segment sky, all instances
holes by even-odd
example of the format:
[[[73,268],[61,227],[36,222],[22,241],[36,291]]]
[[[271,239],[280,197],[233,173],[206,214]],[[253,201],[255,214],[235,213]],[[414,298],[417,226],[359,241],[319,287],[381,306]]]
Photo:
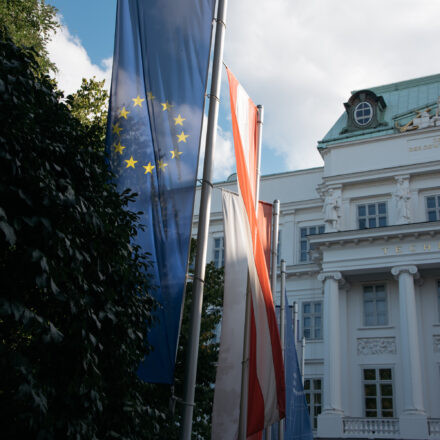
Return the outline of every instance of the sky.
[[[228,6],[224,56],[224,61],[233,72],[255,103],[264,105],[265,115],[261,171],[263,175],[293,170],[322,166],[323,162],[316,148],[318,140],[322,139],[344,111],[343,103],[348,100],[352,91],[414,78],[440,73],[440,58],[438,54],[438,18],[440,14],[440,2],[432,0],[325,0],[230,0]],[[82,78],[96,77],[110,83],[115,21],[116,0],[46,0],[58,8],[62,28],[52,39],[48,47],[49,53],[59,70],[57,77],[60,88],[69,94],[78,89]],[[227,80],[223,70],[218,134],[214,160],[215,181],[224,180],[235,171]]]

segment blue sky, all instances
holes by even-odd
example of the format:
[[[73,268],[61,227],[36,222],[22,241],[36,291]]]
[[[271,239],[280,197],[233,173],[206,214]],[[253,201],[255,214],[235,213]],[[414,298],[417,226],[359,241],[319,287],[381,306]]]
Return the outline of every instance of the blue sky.
[[[353,90],[439,73],[437,22],[440,12],[440,2],[420,0],[415,4],[412,0],[330,0],[295,1],[289,0],[229,0],[224,59],[255,103],[265,105],[265,121],[263,137],[262,174],[322,166],[322,160],[316,149],[317,141],[322,139],[344,110],[343,106]],[[51,57],[59,67],[58,82],[67,93],[76,91],[83,77],[95,76],[109,80],[113,47],[116,0],[47,0],[59,9],[63,26],[48,47]],[[232,131],[229,119],[229,102],[225,71],[223,77],[218,138],[215,157],[216,179],[223,180],[233,171]]]

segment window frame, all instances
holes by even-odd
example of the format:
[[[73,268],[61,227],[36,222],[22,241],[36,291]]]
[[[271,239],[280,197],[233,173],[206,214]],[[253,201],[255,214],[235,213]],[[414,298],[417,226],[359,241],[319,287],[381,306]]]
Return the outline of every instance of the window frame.
[[[390,325],[389,307],[389,303],[387,283],[383,282],[376,282],[374,283],[368,283],[362,284],[362,323],[363,327],[367,328],[382,327],[386,327]],[[371,287],[372,287],[375,295],[374,300],[374,324],[367,324],[366,314],[365,297],[365,289]],[[378,323],[377,294],[376,287],[382,287],[383,285],[384,294],[386,309],[386,323]]]
[[[224,236],[214,236],[213,239],[213,256],[212,260],[214,264],[215,267],[218,268],[224,267],[225,252],[224,241]],[[217,240],[220,240],[221,245],[218,247],[216,246]],[[216,255],[217,250],[219,253],[219,257],[217,260]]]
[[[308,410],[312,426],[312,430],[315,431],[317,430],[318,422],[318,416],[322,413],[323,407],[323,393],[324,389],[323,386],[324,378],[321,376],[317,377],[313,376],[304,377],[304,392]],[[314,381],[318,380],[320,381],[320,390],[314,388]],[[315,394],[320,394],[320,402],[317,406],[315,403]],[[306,389],[306,382],[310,380],[310,388]],[[319,412],[314,409],[319,407]],[[307,396],[309,396],[309,402],[307,402]],[[313,409],[313,414],[311,413]]]
[[[301,304],[301,311],[302,337],[305,337],[307,341],[319,341],[323,340],[323,316],[324,318],[323,309],[323,300],[317,300],[315,301],[303,301]],[[305,319],[306,317],[310,318],[311,326],[306,328],[310,330],[310,334],[314,336],[306,337],[305,334]],[[320,318],[320,337],[316,337],[316,331],[317,327],[315,325],[315,318],[319,316]],[[312,311],[306,314],[304,310],[304,305],[310,305],[311,310]],[[320,312],[318,313],[315,312],[315,305],[320,304]]]
[[[299,226],[299,263],[303,264],[306,263],[310,263],[310,257],[309,252],[314,248],[311,248],[309,243],[308,236],[313,235],[319,235],[325,232],[325,224],[313,224],[315,225],[303,226]],[[304,252],[302,248],[302,243],[306,243],[306,249]],[[310,233],[311,228],[316,228],[316,233]],[[307,232],[303,235],[302,230],[304,230]],[[303,255],[305,255],[305,259],[303,259]]]
[[[388,202],[385,200],[381,200],[377,201],[374,201],[358,203],[356,205],[356,222],[358,230],[369,229],[373,229],[381,227],[385,227],[389,225],[389,217]],[[385,214],[379,212],[379,205],[385,205]],[[375,206],[375,213],[370,215],[369,211],[371,206]],[[360,216],[360,207],[364,207],[365,211],[365,215]],[[374,220],[376,222],[376,226],[370,226],[370,220]],[[385,224],[380,225],[380,220],[385,216]],[[361,221],[365,221],[365,226],[361,228]]]
[[[431,222],[440,220],[440,194],[431,194],[425,196],[425,209],[426,221]],[[429,208],[428,205],[428,199],[430,198],[434,198],[434,208]],[[434,212],[436,216],[436,220],[430,220],[429,217],[430,212]]]
[[[396,405],[394,381],[395,375],[394,366],[390,365],[361,365],[361,377],[362,395],[363,413],[365,418],[381,418],[388,419],[396,417]],[[367,403],[366,398],[367,398],[365,386],[375,384],[376,392],[375,396],[376,400],[376,416],[367,416]],[[391,385],[391,389],[392,415],[383,416],[383,410],[382,399],[390,397],[386,395],[383,397],[381,385]],[[391,380],[384,380],[380,379],[380,370],[390,370],[391,374]],[[375,380],[365,380],[364,370],[375,370]]]

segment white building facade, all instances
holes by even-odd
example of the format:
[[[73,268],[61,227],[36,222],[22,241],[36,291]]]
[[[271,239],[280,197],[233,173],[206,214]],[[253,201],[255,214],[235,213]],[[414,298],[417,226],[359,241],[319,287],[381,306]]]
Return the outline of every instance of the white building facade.
[[[295,301],[299,307],[299,332],[306,337],[304,381],[316,438],[365,438],[440,439],[440,121],[438,105],[440,94],[440,75],[427,77],[354,92],[345,105],[345,111],[318,146],[324,162],[323,167],[265,176],[261,178],[260,199],[269,202],[279,198],[281,204],[279,253],[287,265],[287,293],[290,305]],[[213,192],[208,257],[219,265],[223,265],[223,227],[220,190]],[[214,186],[236,190],[234,178]]]

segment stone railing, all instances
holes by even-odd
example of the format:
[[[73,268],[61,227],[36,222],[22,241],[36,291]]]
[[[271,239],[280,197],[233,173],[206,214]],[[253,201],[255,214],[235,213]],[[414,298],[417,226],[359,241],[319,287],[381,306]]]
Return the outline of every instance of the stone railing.
[[[394,418],[343,418],[343,431],[344,435],[351,436],[383,438],[396,436],[400,434],[399,425],[399,420]]]
[[[440,419],[428,419],[428,427],[429,437],[432,439],[440,439]]]

